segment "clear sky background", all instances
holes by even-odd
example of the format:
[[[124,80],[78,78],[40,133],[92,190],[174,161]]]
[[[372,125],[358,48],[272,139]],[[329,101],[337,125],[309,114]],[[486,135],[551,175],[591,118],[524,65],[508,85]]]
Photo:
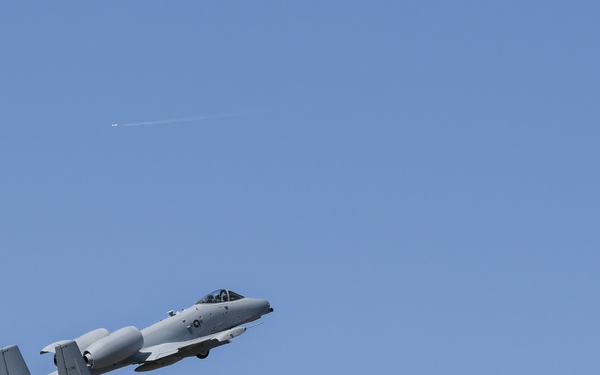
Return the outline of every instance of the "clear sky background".
[[[53,372],[52,357],[37,355],[43,346],[60,339],[70,339],[96,328],[145,327],[166,316],[167,310],[187,308],[206,293],[223,286],[247,296],[269,299],[275,310],[261,325],[211,353],[207,360],[187,359],[154,374],[371,374],[597,374],[600,369],[600,170],[600,2],[589,1],[13,1],[0,5],[0,130],[0,281],[1,285],[0,346],[18,343],[34,375]],[[219,114],[232,115],[189,122],[113,128],[110,124],[155,121]],[[114,373],[133,374],[133,366]]]

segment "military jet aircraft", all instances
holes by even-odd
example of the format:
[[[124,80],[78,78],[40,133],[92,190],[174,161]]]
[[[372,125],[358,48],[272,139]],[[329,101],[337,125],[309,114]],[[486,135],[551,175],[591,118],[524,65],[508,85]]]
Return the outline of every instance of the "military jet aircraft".
[[[111,333],[103,328],[96,329],[73,340],[62,340],[49,345],[42,349],[40,354],[55,353],[55,364],[59,359],[55,348],[74,340],[80,351],[83,360],[92,375],[102,374],[129,365],[137,365],[135,372],[149,371],[173,364],[184,358],[194,356],[203,359],[207,357],[211,349],[228,343],[234,338],[242,334],[249,328],[242,325],[256,320],[273,311],[267,300],[247,298],[230,290],[220,289],[205,296],[192,306],[176,313],[169,310],[167,318],[141,330],[133,326],[125,327]]]

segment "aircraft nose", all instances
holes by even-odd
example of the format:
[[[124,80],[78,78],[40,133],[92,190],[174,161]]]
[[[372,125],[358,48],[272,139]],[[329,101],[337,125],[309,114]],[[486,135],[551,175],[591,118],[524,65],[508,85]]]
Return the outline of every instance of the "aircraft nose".
[[[273,311],[272,307],[270,305],[269,301],[264,299],[255,299],[254,301],[253,299],[254,311],[259,315],[257,316],[261,316],[269,313]]]
[[[268,300],[262,300],[263,304],[263,310],[262,315],[264,315],[270,313],[274,311],[270,304]]]
[[[273,311],[273,310],[268,300],[262,299],[245,298],[242,303],[241,311],[244,316],[241,320],[242,323],[246,323],[254,321],[260,318],[264,315],[269,313]]]
[[[256,302],[256,306],[261,315],[263,315],[271,308],[269,303],[268,300],[262,299],[258,299]]]
[[[265,314],[266,314],[270,313],[274,311],[274,309],[273,309],[268,301],[265,302],[267,302],[267,306]]]

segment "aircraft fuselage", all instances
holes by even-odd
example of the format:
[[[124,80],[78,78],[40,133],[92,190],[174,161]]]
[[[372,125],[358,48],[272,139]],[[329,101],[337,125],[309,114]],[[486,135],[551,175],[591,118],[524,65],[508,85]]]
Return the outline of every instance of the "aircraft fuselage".
[[[222,289],[208,295],[194,305],[175,313],[171,310],[166,318],[146,328],[139,330],[132,326],[123,328],[111,333],[102,328],[87,333],[73,340],[77,344],[92,375],[102,374],[128,365],[139,364],[135,371],[147,371],[166,366],[192,355],[205,359],[211,349],[227,343],[247,330],[241,325],[258,319],[262,316],[273,311],[268,301],[263,299],[246,298],[233,292]],[[68,341],[64,340],[48,345],[40,353],[54,352],[54,348]]]

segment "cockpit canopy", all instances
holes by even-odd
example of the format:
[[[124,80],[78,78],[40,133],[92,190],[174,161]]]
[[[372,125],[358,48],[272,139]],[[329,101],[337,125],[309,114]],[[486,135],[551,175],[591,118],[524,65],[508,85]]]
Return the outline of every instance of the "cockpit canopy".
[[[239,300],[245,297],[230,290],[223,289],[219,289],[208,294],[198,301],[196,304],[209,303],[219,303]]]

